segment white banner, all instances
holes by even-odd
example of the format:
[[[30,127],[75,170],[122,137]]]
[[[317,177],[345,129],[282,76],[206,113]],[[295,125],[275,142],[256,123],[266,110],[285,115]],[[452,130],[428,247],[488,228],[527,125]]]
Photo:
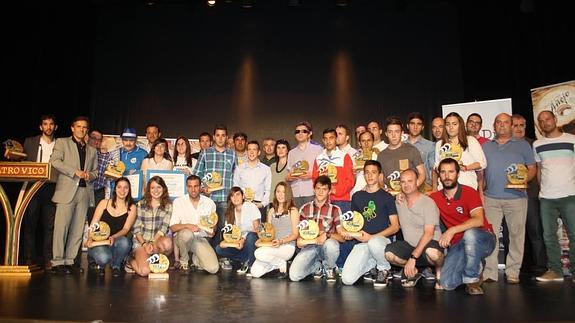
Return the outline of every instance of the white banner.
[[[512,103],[510,98],[503,99],[462,103],[456,104],[442,105],[442,112],[444,117],[451,112],[457,112],[463,118],[464,122],[466,121],[468,116],[473,113],[478,113],[482,118],[482,128],[479,134],[481,136],[490,139],[494,139],[495,136],[493,126],[496,116],[500,113],[505,113],[512,114]]]

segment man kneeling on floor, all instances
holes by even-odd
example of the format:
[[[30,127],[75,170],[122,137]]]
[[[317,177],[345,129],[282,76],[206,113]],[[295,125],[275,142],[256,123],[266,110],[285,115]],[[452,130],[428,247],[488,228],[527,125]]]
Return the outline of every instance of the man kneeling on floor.
[[[141,246],[136,248],[133,253],[133,258],[129,262],[129,264],[136,274],[145,277],[149,275],[150,271],[149,264],[147,260],[151,255],[159,253],[166,255],[170,255],[173,249],[172,239],[170,237],[162,236],[154,241],[145,243]]]
[[[435,267],[437,281],[435,289],[440,289],[440,282],[441,269],[444,260],[443,249],[439,244],[439,239],[441,234],[439,226],[439,210],[431,198],[419,192],[417,186],[417,173],[412,169],[408,169],[401,172],[400,179],[402,194],[396,205],[404,241],[397,241],[387,246],[385,256],[390,263],[403,268],[402,285],[406,287],[414,287],[421,277],[418,268]]]
[[[447,229],[441,236],[439,240],[440,247],[449,248],[441,273],[441,286],[446,290],[453,290],[462,284],[466,284],[466,290],[471,295],[483,295],[480,278],[482,263],[486,257],[490,255],[495,247],[496,239],[492,227],[484,216],[484,212],[479,193],[472,188],[458,183],[460,167],[457,161],[448,157],[438,164],[439,177],[444,189],[430,195],[439,209],[441,221]]]
[[[364,219],[363,229],[354,237],[340,225],[338,229],[343,237],[350,242],[354,238],[357,242],[344,263],[342,275],[342,282],[347,285],[353,284],[367,272],[368,276],[363,278],[372,280],[375,287],[383,287],[387,285],[388,279],[392,277],[389,273],[391,266],[385,258],[385,249],[393,237],[399,230],[399,224],[394,197],[379,186],[378,180],[381,173],[381,164],[377,161],[369,160],[365,162],[363,175],[367,184],[364,190],[356,192],[352,197],[351,207],[352,211],[360,212]]]

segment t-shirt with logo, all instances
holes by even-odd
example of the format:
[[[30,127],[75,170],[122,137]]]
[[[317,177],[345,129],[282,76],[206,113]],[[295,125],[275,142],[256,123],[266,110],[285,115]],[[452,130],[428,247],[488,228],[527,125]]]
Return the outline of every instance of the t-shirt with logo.
[[[381,163],[383,173],[385,177],[384,179],[386,186],[390,187],[390,181],[399,181],[400,172],[406,169],[412,169],[416,170],[416,167],[423,164],[419,151],[412,145],[408,143],[402,143],[399,148],[393,149],[387,148],[378,154],[377,161]]]
[[[351,210],[361,213],[364,219],[364,225],[363,230],[370,234],[375,234],[384,230],[390,226],[390,216],[397,216],[397,212],[394,197],[382,189],[372,193],[365,191],[357,191],[352,197],[351,206]]]
[[[481,200],[478,192],[470,187],[462,184],[458,184],[457,191],[452,199],[448,199],[443,190],[435,192],[430,195],[439,209],[440,213],[440,218],[442,222],[448,229],[464,222],[471,218],[470,213],[478,208],[483,208]],[[493,228],[484,215],[484,220],[482,229],[493,233]],[[463,236],[464,232],[459,232],[452,237],[451,245],[453,245],[459,241]]]

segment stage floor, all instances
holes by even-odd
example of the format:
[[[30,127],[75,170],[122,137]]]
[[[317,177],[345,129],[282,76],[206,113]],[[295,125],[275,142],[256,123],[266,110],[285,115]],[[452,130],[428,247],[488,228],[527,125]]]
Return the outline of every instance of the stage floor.
[[[221,272],[213,276],[199,271],[182,276],[176,271],[170,271],[170,279],[166,281],[152,281],[129,274],[119,278],[113,278],[108,270],[104,278],[88,273],[66,276],[40,275],[30,279],[0,278],[0,321],[17,322],[38,320],[47,321],[88,321],[101,320],[107,322],[132,321],[185,322],[193,321],[204,322],[368,322],[372,321],[435,322],[510,322],[541,321],[575,321],[575,285],[570,279],[557,283],[539,283],[524,277],[520,285],[507,285],[501,280],[497,283],[484,284],[485,296],[467,296],[462,288],[452,292],[434,291],[432,282],[421,280],[415,288],[405,290],[397,279],[386,288],[374,288],[371,283],[364,282],[351,286],[343,286],[340,282],[328,283],[313,279],[297,283],[271,278],[256,279],[230,272]]]

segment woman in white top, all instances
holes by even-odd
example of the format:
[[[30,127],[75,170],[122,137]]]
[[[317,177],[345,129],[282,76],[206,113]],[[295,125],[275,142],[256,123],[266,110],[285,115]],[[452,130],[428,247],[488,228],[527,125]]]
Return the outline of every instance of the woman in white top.
[[[182,172],[188,176],[192,174],[192,170],[197,162],[196,158],[192,158],[191,146],[187,138],[183,136],[179,136],[175,142],[175,146],[173,154],[174,169]]]
[[[223,240],[216,248],[216,253],[221,257],[229,258],[242,263],[242,267],[236,271],[243,274],[247,272],[255,260],[254,252],[256,248],[255,243],[258,238],[256,233],[260,223],[261,214],[256,205],[250,202],[244,201],[244,194],[240,187],[235,186],[231,188],[227,198],[227,209],[225,215],[226,224],[235,224],[240,228],[242,236],[238,247],[226,247]],[[231,269],[223,267],[221,269]]]
[[[455,144],[459,144],[463,152],[459,163],[461,166],[458,183],[469,186],[477,190],[478,186],[476,171],[483,170],[486,166],[486,159],[480,144],[475,138],[466,134],[465,129],[465,124],[461,116],[455,112],[450,112],[445,118],[445,124],[442,139],[436,143],[435,154],[435,169],[439,165],[441,148],[446,143]],[[433,191],[437,191],[439,187],[437,173],[433,171]]]
[[[173,164],[172,159],[168,151],[168,145],[166,139],[160,138],[155,141],[147,158],[142,161],[141,170],[145,174],[146,170],[173,170]]]
[[[255,243],[258,248],[255,252],[255,256],[256,260],[251,268],[251,273],[253,277],[260,277],[269,272],[278,269],[280,273],[279,278],[283,278],[287,277],[287,261],[292,258],[295,252],[295,240],[297,240],[299,233],[297,226],[299,222],[299,212],[295,205],[290,185],[283,181],[275,185],[274,196],[272,206],[268,212],[266,222],[271,223],[275,231],[275,238],[272,242],[272,246],[266,246],[258,247],[259,240]]]

